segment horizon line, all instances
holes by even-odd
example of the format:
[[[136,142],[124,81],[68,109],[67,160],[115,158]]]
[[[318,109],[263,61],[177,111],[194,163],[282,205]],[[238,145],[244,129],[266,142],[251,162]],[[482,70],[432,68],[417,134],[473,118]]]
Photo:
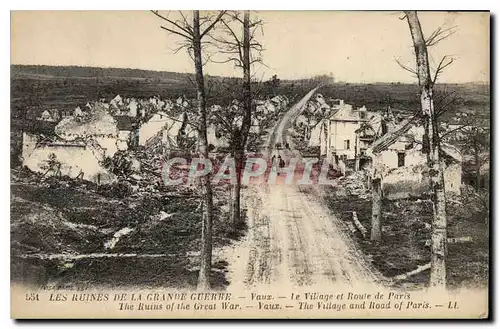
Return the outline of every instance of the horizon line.
[[[36,66],[59,67],[73,67],[95,69],[113,69],[130,70],[147,71],[159,73],[172,73],[194,75],[194,72],[187,72],[151,69],[132,67],[97,66],[92,66],[73,64],[64,64],[60,65],[48,64],[37,64],[15,63],[10,62],[10,66]],[[335,80],[335,76],[333,73],[334,82],[331,84],[360,84],[395,83],[412,85],[414,84],[418,84],[418,81],[413,82],[401,81],[371,81],[367,80],[351,81]],[[312,76],[289,78],[282,78],[277,74],[278,79],[287,81],[306,80],[329,75],[329,73],[317,73],[316,75]],[[490,85],[490,81],[478,80],[476,81],[454,82],[441,82],[437,84],[483,84]],[[238,76],[220,75],[207,74],[206,76],[226,78],[243,78]],[[269,74],[272,76],[275,74]]]

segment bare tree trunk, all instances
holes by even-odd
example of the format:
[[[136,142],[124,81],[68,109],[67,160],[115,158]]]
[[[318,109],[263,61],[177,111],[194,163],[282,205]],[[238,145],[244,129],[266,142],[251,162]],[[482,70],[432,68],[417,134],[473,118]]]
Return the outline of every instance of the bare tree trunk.
[[[235,231],[241,228],[241,207],[240,203],[241,195],[240,193],[241,189],[241,182],[242,160],[242,156],[240,152],[236,152],[234,155],[235,159],[236,175],[236,181],[233,185],[232,190],[232,202],[231,206],[232,214],[232,224]]]
[[[243,69],[243,101],[244,113],[241,128],[241,133],[235,139],[235,150],[234,152],[237,175],[237,180],[233,188],[232,213],[232,218],[233,228],[236,229],[240,228],[242,224],[241,221],[240,197],[241,187],[241,171],[243,167],[244,150],[246,146],[251,124],[252,100],[251,85],[250,37],[250,15],[249,11],[245,11],[243,21],[242,63]]]
[[[417,73],[419,81],[421,100],[421,107],[424,120],[425,134],[428,140],[427,161],[433,200],[433,208],[431,260],[430,286],[445,288],[446,284],[446,266],[445,261],[447,249],[446,241],[447,237],[447,222],[445,206],[446,202],[445,195],[443,165],[439,153],[440,147],[437,120],[434,110],[433,93],[433,82],[431,77],[426,43],[416,11],[406,11],[406,15],[408,22],[414,45],[417,65]]]
[[[360,140],[359,133],[356,133],[355,142],[355,171],[359,171],[360,170],[359,165],[360,167]]]
[[[209,174],[201,177],[204,201],[202,220],[201,248],[200,263],[200,269],[198,281],[198,288],[206,290],[210,288],[210,277],[212,258],[212,233],[213,211],[213,200],[212,189],[210,181],[211,175]],[[193,51],[195,67],[197,94],[197,104],[200,118],[199,127],[199,157],[208,159],[207,119],[206,108],[206,99],[203,72],[202,56],[201,51],[201,41],[199,15],[199,11],[193,11]]]
[[[479,149],[478,151],[477,147],[474,147],[474,151],[475,171],[475,181],[476,189],[479,189],[481,186],[481,164],[479,154]]]
[[[370,241],[380,241],[382,237],[381,229],[382,205],[382,198],[381,179],[377,178],[372,180],[372,213],[371,228],[371,232]]]

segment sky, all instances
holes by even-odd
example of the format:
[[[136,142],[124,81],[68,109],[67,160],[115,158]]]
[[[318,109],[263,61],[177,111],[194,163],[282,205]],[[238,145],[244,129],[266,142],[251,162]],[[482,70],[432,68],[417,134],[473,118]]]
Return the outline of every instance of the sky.
[[[275,74],[282,78],[305,78],[320,74],[332,74],[337,81],[352,82],[415,82],[416,78],[399,66],[395,59],[413,68],[415,61],[412,49],[412,41],[407,22],[401,19],[402,13],[386,12],[290,11],[259,11],[251,14],[264,22],[263,33],[258,33],[258,39],[265,49],[262,54],[265,66],[256,64],[254,71],[256,78],[266,79]],[[185,51],[174,53],[178,39],[160,28],[161,21],[149,11],[12,11],[11,16],[11,64],[71,65],[149,69],[161,71],[193,72],[193,63]],[[426,37],[439,27],[455,27],[455,33],[430,49],[431,63],[437,64],[444,54],[453,56],[454,62],[440,77],[440,81],[450,83],[477,82],[489,82],[489,13],[424,12],[418,14]],[[205,68],[205,72],[212,75],[237,76],[242,74],[230,64],[220,64],[210,63]]]

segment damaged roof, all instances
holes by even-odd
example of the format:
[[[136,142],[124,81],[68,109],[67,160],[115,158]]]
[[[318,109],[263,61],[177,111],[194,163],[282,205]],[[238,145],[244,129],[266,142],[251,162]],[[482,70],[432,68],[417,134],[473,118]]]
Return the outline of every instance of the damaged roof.
[[[404,120],[394,128],[392,132],[387,133],[373,143],[366,153],[371,153],[376,154],[381,152],[385,150],[390,146],[396,142],[401,137],[408,133],[410,129],[414,127],[418,124],[418,119],[416,115],[412,117]],[[460,163],[462,162],[462,157],[461,153],[458,148],[454,146],[447,143],[440,143],[440,149],[444,156],[445,155]]]
[[[451,144],[441,142],[440,146],[441,152],[445,155],[451,158],[455,161],[459,163],[463,162],[462,161],[462,155],[459,149]]]
[[[387,133],[373,143],[370,148],[371,152],[375,154],[383,151],[387,149],[391,145],[395,143],[398,139],[400,137],[407,133],[415,124],[417,120],[415,116],[404,120],[399,124],[395,127],[393,131]]]

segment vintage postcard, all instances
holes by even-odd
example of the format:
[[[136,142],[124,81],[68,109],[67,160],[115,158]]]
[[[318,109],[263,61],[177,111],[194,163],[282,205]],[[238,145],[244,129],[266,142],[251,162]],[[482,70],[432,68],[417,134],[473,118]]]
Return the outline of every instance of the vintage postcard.
[[[342,11],[145,11],[11,11],[11,186],[11,316],[18,319],[31,318],[419,318],[489,318],[490,214],[490,12]]]

